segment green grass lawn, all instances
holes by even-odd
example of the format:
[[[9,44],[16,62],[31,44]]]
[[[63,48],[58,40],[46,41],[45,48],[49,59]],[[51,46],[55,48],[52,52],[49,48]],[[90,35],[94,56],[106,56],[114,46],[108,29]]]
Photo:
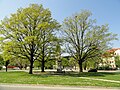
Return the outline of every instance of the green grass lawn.
[[[94,73],[90,73],[86,72],[78,74],[73,72],[72,73],[68,73],[62,74],[60,75],[56,73],[57,74],[51,74],[47,72],[48,73],[43,73],[37,74],[39,73],[31,75],[26,72],[0,72],[0,83],[4,83],[17,84],[37,84],[52,85],[57,85],[72,86],[92,86],[113,87],[120,87],[120,83],[114,82],[115,83],[104,81],[94,80],[81,78],[79,77],[95,78],[100,78],[109,80],[113,80],[120,81],[120,73],[107,73],[103,72],[105,73],[100,72]]]
[[[119,73],[117,72],[115,73],[104,73],[104,75],[103,76],[95,77],[94,78],[104,79],[111,80],[120,81],[120,71]]]

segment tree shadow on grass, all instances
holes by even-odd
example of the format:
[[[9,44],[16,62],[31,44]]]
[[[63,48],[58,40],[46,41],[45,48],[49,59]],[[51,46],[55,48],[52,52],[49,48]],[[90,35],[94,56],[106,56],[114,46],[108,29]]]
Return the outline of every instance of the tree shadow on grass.
[[[118,72],[83,72],[79,73],[77,72],[69,71],[67,72],[62,73],[52,72],[48,72],[40,73],[42,72],[38,73],[34,73],[33,76],[41,77],[45,78],[43,77],[57,76],[65,76],[78,77],[104,77],[108,75],[115,75],[119,74],[120,76],[120,73]]]

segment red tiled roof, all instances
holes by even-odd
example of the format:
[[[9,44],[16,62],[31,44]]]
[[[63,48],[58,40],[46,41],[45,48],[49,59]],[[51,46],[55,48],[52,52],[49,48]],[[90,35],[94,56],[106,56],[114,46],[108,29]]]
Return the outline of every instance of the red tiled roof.
[[[107,52],[112,53],[113,53],[117,50],[120,50],[120,48],[112,48],[114,49],[107,50]]]
[[[115,51],[118,50],[120,50],[120,48],[112,48],[114,49],[107,50],[106,53],[103,54],[102,57],[109,57],[113,56]]]

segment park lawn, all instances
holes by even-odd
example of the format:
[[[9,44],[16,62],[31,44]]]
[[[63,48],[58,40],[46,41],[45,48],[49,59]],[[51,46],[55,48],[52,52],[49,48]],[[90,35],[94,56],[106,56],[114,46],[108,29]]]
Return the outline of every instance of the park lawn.
[[[80,78],[81,77],[98,78],[102,78],[110,80],[112,77],[112,80],[120,80],[120,73],[103,73],[99,72],[95,73],[87,73],[89,72],[77,74],[78,73],[68,73],[63,75],[55,74],[44,73],[36,74],[31,75],[26,72],[0,72],[0,82],[1,84],[5,83],[6,85],[6,83],[11,84],[33,84],[37,85],[41,84],[46,85],[54,85],[75,86],[92,86],[113,87],[120,87],[120,83],[113,82],[115,83],[104,81],[95,80]]]
[[[105,79],[110,80],[120,81],[120,72],[103,72],[91,73],[85,72],[79,75],[81,77],[86,77],[98,79],[104,79],[107,80]]]
[[[120,81],[120,72],[109,72],[107,73],[103,73],[103,77],[102,75],[98,77],[94,77],[96,78],[103,79],[111,80]]]

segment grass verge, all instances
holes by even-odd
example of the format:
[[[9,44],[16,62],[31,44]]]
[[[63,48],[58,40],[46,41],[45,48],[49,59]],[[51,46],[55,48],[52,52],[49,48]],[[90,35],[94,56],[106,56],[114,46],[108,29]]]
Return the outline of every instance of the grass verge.
[[[94,73],[89,73],[87,72],[78,74],[73,72],[71,73],[59,74],[55,73],[57,74],[43,73],[35,74],[31,75],[26,72],[0,72],[0,83],[17,84],[36,84],[40,85],[38,84],[51,85],[56,85],[73,86],[92,86],[113,87],[120,87],[120,83],[115,82],[111,82],[105,81],[93,80],[94,77],[96,79],[96,78],[100,79],[99,78],[110,80],[113,80],[120,81],[120,73],[107,73],[103,72],[105,73],[100,72]],[[88,79],[80,78],[81,77],[87,77],[91,78],[93,79]]]

